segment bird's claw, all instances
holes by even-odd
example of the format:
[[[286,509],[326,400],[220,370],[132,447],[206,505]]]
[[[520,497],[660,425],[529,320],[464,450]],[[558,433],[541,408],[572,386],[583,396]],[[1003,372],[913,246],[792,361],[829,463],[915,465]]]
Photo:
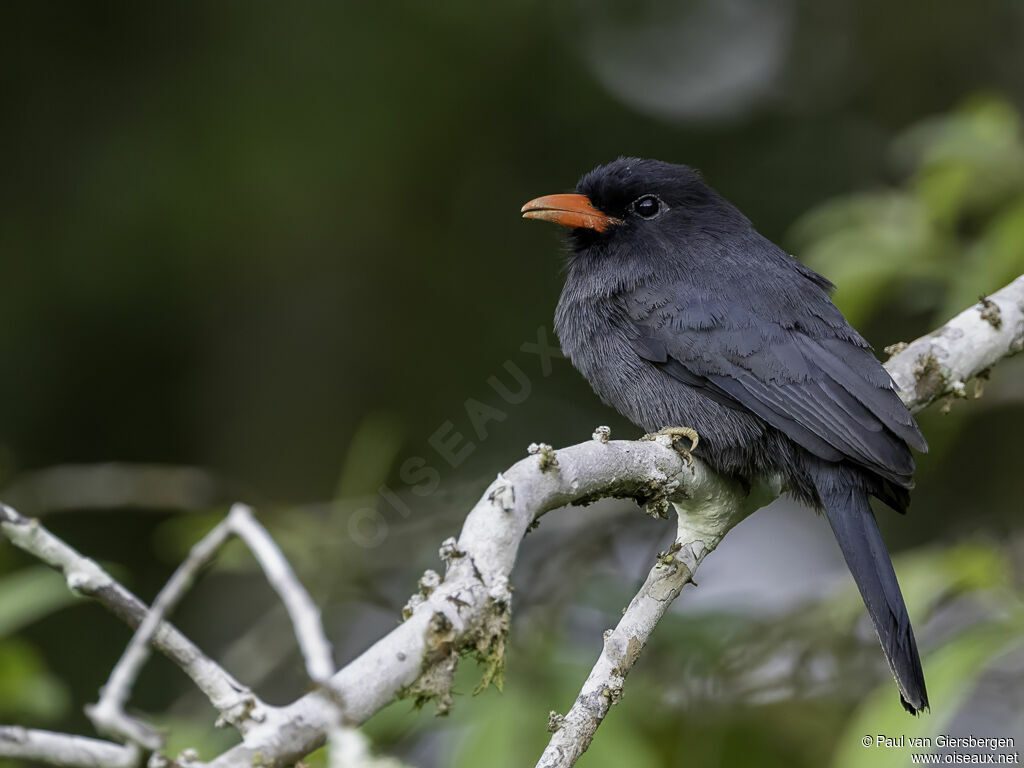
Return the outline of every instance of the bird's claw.
[[[665,427],[657,432],[644,435],[643,440],[654,440],[661,436],[666,436],[670,438],[674,449],[691,465],[693,464],[692,453],[699,444],[699,435],[695,429],[688,427],[677,426],[673,427]],[[677,444],[677,440],[684,437],[688,438],[691,444],[688,449],[682,447]]]

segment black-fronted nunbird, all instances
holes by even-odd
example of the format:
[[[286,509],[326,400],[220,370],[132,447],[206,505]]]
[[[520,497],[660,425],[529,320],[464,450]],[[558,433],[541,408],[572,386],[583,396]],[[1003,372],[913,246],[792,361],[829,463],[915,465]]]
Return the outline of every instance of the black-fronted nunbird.
[[[868,500],[872,495],[902,513],[908,506],[914,463],[910,448],[925,451],[928,446],[886,371],[829,298],[833,285],[759,234],[743,214],[709,187],[692,168],[657,161],[622,158],[583,175],[574,193],[540,197],[523,206],[523,216],[553,222],[572,229],[566,281],[555,315],[555,327],[563,350],[603,400],[646,431],[681,425],[697,430],[700,440],[695,454],[719,473],[746,479],[779,476],[795,498],[826,514],[870,614],[907,711],[916,713],[929,706],[915,638],[897,580]]]

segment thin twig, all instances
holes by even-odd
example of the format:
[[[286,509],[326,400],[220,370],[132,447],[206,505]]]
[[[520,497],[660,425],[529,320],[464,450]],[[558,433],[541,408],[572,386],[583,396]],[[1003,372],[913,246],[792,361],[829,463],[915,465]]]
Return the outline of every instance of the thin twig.
[[[5,500],[24,514],[36,514],[94,509],[131,508],[137,510],[167,511],[204,510],[213,506],[231,492],[226,483],[208,471],[197,467],[149,464],[107,463],[57,465],[19,475],[13,482],[5,485]]]
[[[0,504],[0,529],[13,544],[38,558],[63,574],[70,591],[94,599],[134,629],[141,626],[149,612],[146,605],[92,560],[82,555],[51,533],[36,520],[24,517],[10,507]],[[250,715],[257,702],[251,691],[205,654],[169,622],[162,622],[152,636],[153,645],[186,673],[222,716],[243,731],[252,724]]]
[[[299,580],[282,552],[266,530],[256,519],[249,508],[243,505],[235,505],[232,511],[230,522],[232,532],[245,542],[260,565],[270,584],[279,596],[289,615],[310,679],[317,683],[326,683],[335,671],[331,646],[325,634],[319,610]]]
[[[129,717],[124,711],[134,683],[150,655],[150,644],[158,628],[193,584],[200,570],[210,562],[232,533],[232,513],[192,547],[188,555],[161,590],[112,671],[97,703],[85,709],[97,731],[122,740],[133,741],[151,749],[159,749],[163,743],[161,735],[136,718]]]
[[[162,589],[113,670],[97,702],[85,710],[98,731],[124,741],[132,741],[150,749],[159,749],[163,743],[162,736],[142,721],[124,712],[134,684],[150,655],[150,643],[156,630],[189,590],[202,569],[209,564],[230,537],[235,534],[250,548],[274,589],[280,596],[290,616],[312,680],[327,683],[334,671],[330,648],[323,630],[319,612],[309,595],[299,582],[283,554],[245,504],[235,504],[226,517],[195,545]],[[257,720],[266,718],[269,708],[253,696],[253,706],[259,710],[249,713]]]

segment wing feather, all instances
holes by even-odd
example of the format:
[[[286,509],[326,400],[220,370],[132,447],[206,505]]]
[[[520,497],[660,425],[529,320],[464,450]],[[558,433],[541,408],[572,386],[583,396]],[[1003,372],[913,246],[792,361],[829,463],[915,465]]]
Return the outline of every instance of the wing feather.
[[[668,287],[659,292],[649,290],[640,302],[631,303],[628,311],[635,324],[634,350],[680,383],[701,389],[707,396],[730,407],[749,410],[817,456],[828,461],[847,459],[907,488],[915,465],[906,444],[925,451],[927,446],[913,418],[898,396],[890,376],[833,306],[813,312],[812,321],[787,323],[755,316],[748,310],[729,311],[726,296],[699,294],[688,297],[684,307],[666,297],[685,295]]]

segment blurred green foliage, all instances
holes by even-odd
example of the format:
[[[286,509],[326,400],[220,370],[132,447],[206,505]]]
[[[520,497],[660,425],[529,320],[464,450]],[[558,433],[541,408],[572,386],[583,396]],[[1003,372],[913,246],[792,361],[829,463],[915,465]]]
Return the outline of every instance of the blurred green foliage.
[[[899,561],[901,584],[908,604],[916,607],[915,616],[925,619],[953,599],[967,600],[984,611],[948,634],[941,643],[925,652],[924,662],[927,666],[929,695],[933,705],[928,715],[909,720],[887,683],[865,698],[851,717],[836,744],[833,766],[837,768],[868,768],[872,766],[898,766],[906,763],[908,755],[897,750],[864,749],[859,740],[866,734],[884,734],[933,737],[937,734],[949,732],[949,726],[986,671],[1005,654],[1024,647],[1024,591],[1014,587],[1013,570],[1007,554],[992,546],[973,543],[955,546],[945,550],[928,549],[905,554]],[[858,596],[851,595],[848,602],[855,603]]]
[[[1024,137],[1019,113],[1001,97],[974,96],[949,115],[931,118],[906,130],[892,141],[892,157],[906,177],[899,187],[839,197],[811,210],[795,224],[790,241],[801,259],[839,285],[835,301],[855,326],[863,323],[897,297],[912,310],[940,323],[1024,271]]]
[[[867,699],[850,720],[836,745],[833,768],[886,768],[906,765],[909,750],[865,749],[860,740],[866,734],[890,734],[896,737],[926,737],[934,739],[937,734],[947,733],[950,722],[970,694],[981,674],[1004,654],[1024,647],[1024,613],[1019,608],[1014,615],[963,632],[927,656],[929,694],[936,703],[929,715],[907,722],[906,713],[888,690],[879,690]],[[924,749],[925,753],[938,749]]]
[[[77,600],[59,576],[43,565],[27,567],[0,577],[0,717],[20,722],[27,718],[40,722],[54,722],[68,711],[70,698],[65,684],[50,672],[40,651],[31,644],[14,636],[21,629]]]
[[[0,602],[0,637],[6,637],[16,632],[23,627],[73,602],[75,598],[62,580],[47,567],[40,565],[27,567],[0,578],[0,594],[4,598]]]

